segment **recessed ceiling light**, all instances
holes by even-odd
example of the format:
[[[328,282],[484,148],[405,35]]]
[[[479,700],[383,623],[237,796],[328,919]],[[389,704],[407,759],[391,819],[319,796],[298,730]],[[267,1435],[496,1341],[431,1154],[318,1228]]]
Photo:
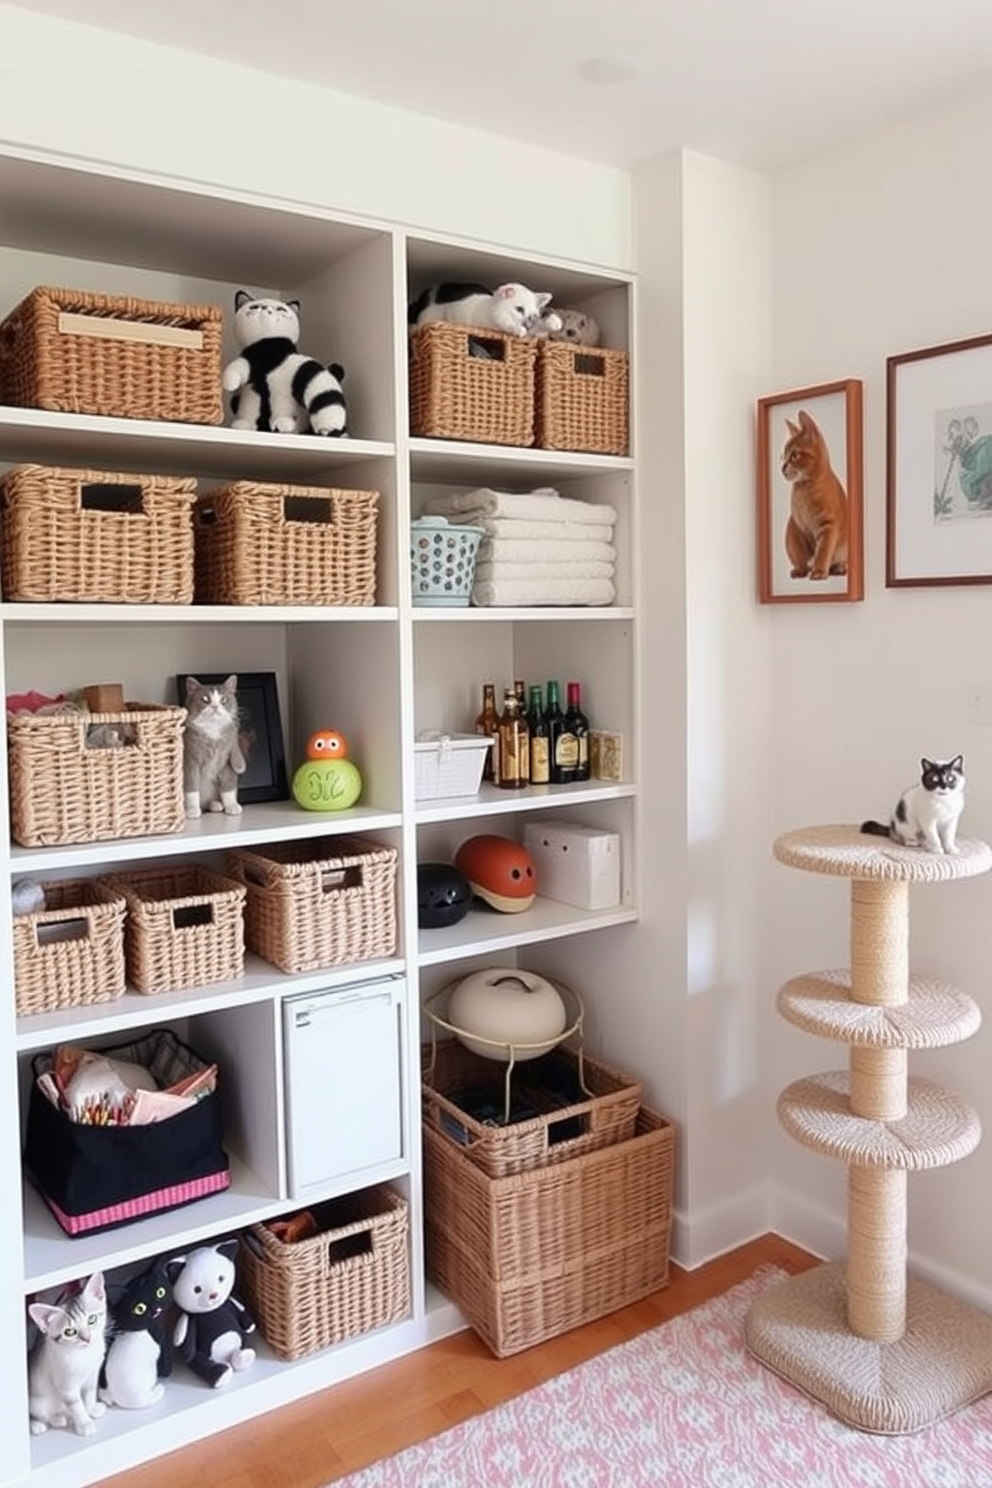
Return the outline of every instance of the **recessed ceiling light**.
[[[628,81],[635,76],[638,70],[637,65],[629,59],[613,56],[592,57],[581,63],[578,70],[581,77],[586,81],[597,84],[615,84]]]

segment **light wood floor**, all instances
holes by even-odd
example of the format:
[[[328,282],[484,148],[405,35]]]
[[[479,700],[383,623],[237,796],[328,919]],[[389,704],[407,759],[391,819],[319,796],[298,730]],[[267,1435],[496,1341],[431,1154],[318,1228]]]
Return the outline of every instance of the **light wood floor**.
[[[104,1488],[318,1488],[492,1407],[597,1354],[698,1305],[748,1277],[759,1264],[774,1263],[795,1274],[818,1264],[817,1259],[778,1237],[768,1235],[689,1273],[672,1266],[670,1285],[641,1302],[506,1360],[496,1360],[472,1332],[463,1332],[406,1357],[106,1481]]]

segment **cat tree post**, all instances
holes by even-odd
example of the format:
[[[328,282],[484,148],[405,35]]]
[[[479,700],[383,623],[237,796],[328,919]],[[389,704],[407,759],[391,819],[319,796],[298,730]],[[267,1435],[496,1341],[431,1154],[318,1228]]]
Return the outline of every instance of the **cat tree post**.
[[[746,1343],[756,1357],[854,1426],[873,1431],[898,1433],[917,1430],[992,1389],[992,1319],[906,1274],[907,1173],[955,1162],[975,1149],[981,1136],[978,1119],[962,1099],[929,1081],[908,1075],[908,1051],[949,1045],[972,1036],[981,1019],[973,1000],[952,988],[909,976],[909,888],[913,882],[944,881],[980,874],[992,867],[992,849],[982,841],[963,841],[952,857],[870,840],[850,826],[826,826],[785,834],[774,842],[775,857],[791,867],[850,879],[850,969],[797,976],[779,991],[778,1011],[804,1030],[849,1045],[848,1068],[799,1079],[779,1095],[778,1114],[783,1127],[805,1147],[848,1163],[847,1260],[804,1273],[757,1299],[747,1315]]]

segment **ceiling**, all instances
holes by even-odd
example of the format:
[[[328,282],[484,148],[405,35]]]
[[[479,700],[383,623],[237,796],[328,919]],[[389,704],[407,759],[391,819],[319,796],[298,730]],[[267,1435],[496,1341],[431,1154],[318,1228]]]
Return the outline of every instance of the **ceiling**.
[[[271,0],[19,0],[21,8],[216,57],[618,167],[681,146],[774,173],[886,123],[952,99],[992,78],[992,4],[987,0],[284,0],[272,10]],[[235,137],[251,127],[251,112],[232,122]],[[606,80],[586,81],[579,69],[589,62]]]

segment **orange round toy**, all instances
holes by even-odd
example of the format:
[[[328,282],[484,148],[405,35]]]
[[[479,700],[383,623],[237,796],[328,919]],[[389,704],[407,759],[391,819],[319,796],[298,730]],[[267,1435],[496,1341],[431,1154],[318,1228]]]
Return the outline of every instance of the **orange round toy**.
[[[319,730],[311,736],[307,743],[306,752],[308,760],[346,759],[348,751],[346,740],[337,730]]]
[[[521,912],[530,908],[537,894],[537,879],[534,863],[527,849],[513,840],[493,834],[482,834],[468,839],[458,848],[454,860],[455,866],[469,880],[473,893],[495,909],[505,913]]]
[[[292,784],[292,793],[298,804],[306,810],[324,812],[347,810],[359,800],[364,785],[358,768],[347,757],[347,742],[336,729],[317,730],[308,740],[305,759],[295,773]]]

